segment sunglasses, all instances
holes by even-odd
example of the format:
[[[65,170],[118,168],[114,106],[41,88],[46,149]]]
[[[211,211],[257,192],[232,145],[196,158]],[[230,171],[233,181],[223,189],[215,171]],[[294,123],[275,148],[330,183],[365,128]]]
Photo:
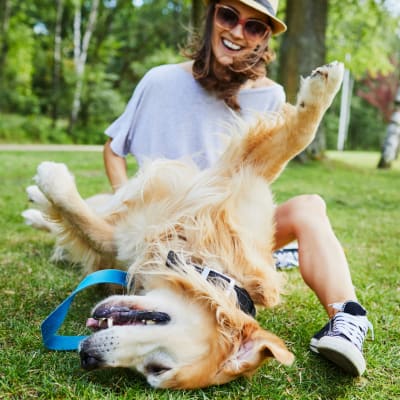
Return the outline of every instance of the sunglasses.
[[[225,29],[233,30],[237,25],[241,25],[243,29],[243,34],[246,39],[254,41],[264,39],[268,35],[271,30],[270,26],[265,22],[261,20],[253,18],[244,19],[240,18],[240,14],[233,8],[225,5],[217,4],[215,10],[215,14],[214,16],[216,24]]]

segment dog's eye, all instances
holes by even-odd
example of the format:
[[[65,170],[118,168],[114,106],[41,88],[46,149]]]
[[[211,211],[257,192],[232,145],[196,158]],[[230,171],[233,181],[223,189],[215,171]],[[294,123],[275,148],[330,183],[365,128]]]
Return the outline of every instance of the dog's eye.
[[[154,363],[149,363],[151,364],[147,364],[145,368],[146,372],[151,375],[160,375],[170,370],[171,368],[160,364]]]

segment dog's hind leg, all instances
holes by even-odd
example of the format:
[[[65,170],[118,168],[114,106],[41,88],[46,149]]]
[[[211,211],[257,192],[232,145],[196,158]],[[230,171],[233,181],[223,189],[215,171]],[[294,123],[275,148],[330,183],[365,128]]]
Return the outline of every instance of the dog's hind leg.
[[[78,192],[73,177],[64,164],[49,162],[44,162],[39,165],[35,179],[39,188],[48,201],[48,206],[45,211],[49,220],[58,227],[56,233],[58,244],[67,250],[72,261],[84,264],[89,270],[98,269],[101,263],[107,262],[107,267],[114,267],[110,264],[115,262],[116,249],[114,243],[114,226],[95,213],[81,197]]]

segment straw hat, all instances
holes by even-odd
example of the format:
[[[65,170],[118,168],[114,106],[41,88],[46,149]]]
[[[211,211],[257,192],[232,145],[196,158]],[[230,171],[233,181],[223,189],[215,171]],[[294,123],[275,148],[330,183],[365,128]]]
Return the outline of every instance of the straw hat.
[[[266,15],[270,18],[270,21],[272,29],[272,33],[275,35],[285,32],[287,29],[285,23],[276,17],[278,6],[279,0],[237,0],[240,2]],[[212,0],[205,0],[206,3],[208,3]]]

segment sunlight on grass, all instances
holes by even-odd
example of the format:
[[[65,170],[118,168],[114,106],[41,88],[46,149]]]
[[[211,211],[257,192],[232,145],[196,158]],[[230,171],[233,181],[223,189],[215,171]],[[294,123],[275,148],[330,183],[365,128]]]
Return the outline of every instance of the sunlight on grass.
[[[379,161],[380,157],[380,153],[376,152],[356,151],[342,151],[344,152],[336,151],[328,151],[327,156],[331,159],[336,161],[340,161],[344,163],[352,166],[364,168],[369,169],[375,169]],[[400,171],[400,158],[393,163],[391,170]]]

